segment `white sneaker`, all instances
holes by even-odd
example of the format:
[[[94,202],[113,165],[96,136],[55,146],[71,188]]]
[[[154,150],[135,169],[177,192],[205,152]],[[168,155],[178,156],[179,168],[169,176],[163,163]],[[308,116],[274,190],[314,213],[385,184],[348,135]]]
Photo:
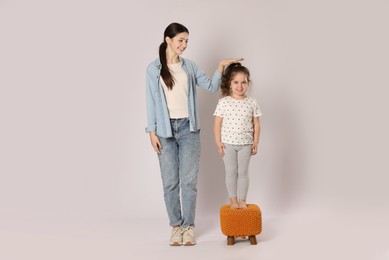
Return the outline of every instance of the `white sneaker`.
[[[169,244],[172,246],[181,246],[183,242],[182,229],[180,226],[175,226],[177,227],[173,227],[171,234],[171,236]]]
[[[191,246],[196,244],[196,242],[194,232],[194,228],[190,226],[183,228],[183,245],[186,246]]]

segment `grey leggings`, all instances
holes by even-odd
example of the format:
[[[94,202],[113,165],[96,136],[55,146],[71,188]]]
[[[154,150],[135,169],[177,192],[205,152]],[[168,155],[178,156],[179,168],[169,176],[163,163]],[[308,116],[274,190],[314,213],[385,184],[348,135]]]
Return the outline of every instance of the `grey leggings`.
[[[249,178],[248,171],[250,159],[251,159],[252,145],[236,145],[224,144],[225,146],[223,159],[225,167],[226,177],[226,185],[229,197],[236,197],[241,200],[246,200],[249,184]]]

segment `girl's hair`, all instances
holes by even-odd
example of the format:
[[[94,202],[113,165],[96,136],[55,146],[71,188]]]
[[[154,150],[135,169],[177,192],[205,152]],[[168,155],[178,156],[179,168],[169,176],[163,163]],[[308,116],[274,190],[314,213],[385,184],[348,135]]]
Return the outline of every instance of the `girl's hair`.
[[[249,86],[251,82],[250,77],[250,73],[248,69],[244,66],[237,62],[238,63],[232,63],[229,65],[227,67],[224,71],[221,78],[221,87],[222,95],[223,97],[228,96],[229,96],[231,92],[230,88],[230,84],[235,74],[240,73],[244,73],[247,78]]]
[[[166,37],[172,38],[176,36],[177,34],[185,32],[189,34],[189,32],[187,28],[183,25],[178,23],[170,23],[172,24],[168,25],[164,32],[164,36],[163,41],[160,45],[159,50],[159,55],[160,61],[162,65],[161,74],[161,76],[165,83],[168,89],[172,90],[174,83],[174,79],[167,65],[166,50],[167,46]]]

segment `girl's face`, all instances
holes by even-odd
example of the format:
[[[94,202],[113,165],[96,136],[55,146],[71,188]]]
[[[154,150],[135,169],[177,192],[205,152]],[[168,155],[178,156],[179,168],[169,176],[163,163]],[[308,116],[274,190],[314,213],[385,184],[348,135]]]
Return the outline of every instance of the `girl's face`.
[[[166,37],[166,41],[168,45],[168,47],[173,54],[180,55],[184,52],[187,47],[188,44],[189,34],[185,32],[183,32],[176,35],[176,36],[172,38]]]
[[[244,73],[240,72],[234,75],[230,83],[231,97],[235,98],[236,99],[240,99],[245,98],[246,94],[246,92],[248,89],[248,81],[247,77]]]

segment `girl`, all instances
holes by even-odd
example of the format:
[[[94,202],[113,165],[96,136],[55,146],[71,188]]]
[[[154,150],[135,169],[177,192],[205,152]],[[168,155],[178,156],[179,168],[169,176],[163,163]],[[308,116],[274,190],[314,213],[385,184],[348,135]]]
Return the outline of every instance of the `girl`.
[[[200,155],[200,138],[199,133],[200,127],[196,89],[197,85],[211,92],[217,92],[224,66],[243,59],[228,59],[220,61],[212,79],[205,75],[195,63],[188,59],[180,57],[188,46],[189,32],[185,26],[177,23],[172,23],[165,29],[163,41],[159,48],[159,57],[148,65],[146,75],[147,123],[146,130],[149,134],[152,147],[158,155],[163,187],[165,204],[172,230],[169,244],[173,246],[182,245],[195,245],[194,229],[197,188],[197,179]]]
[[[246,95],[246,93],[250,85],[250,74],[248,69],[239,63],[232,63],[226,69],[222,77],[221,82],[222,97],[218,102],[214,115],[214,134],[217,151],[223,158],[226,176],[226,185],[230,201],[231,208],[247,208],[246,200],[249,184],[248,168],[251,156],[256,154],[258,148],[260,129],[260,122],[259,118],[262,114],[260,109],[255,99]]]

